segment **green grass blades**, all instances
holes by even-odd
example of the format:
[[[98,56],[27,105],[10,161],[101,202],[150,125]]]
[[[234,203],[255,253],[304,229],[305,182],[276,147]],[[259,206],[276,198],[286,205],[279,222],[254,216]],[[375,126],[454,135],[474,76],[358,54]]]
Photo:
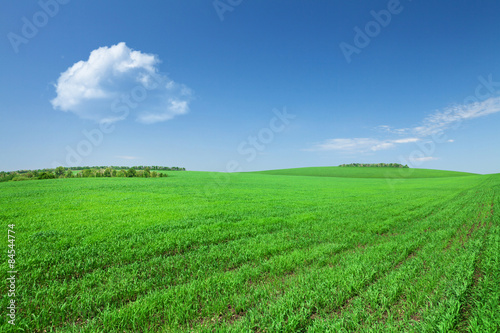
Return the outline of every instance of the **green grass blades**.
[[[0,183],[0,217],[7,252],[7,225],[16,224],[16,326],[8,324],[6,315],[0,316],[0,331],[11,332],[412,332],[496,332],[499,326],[500,268],[500,175],[475,175],[432,170],[417,170],[403,178],[394,173],[387,180],[387,168],[309,168],[291,171],[227,174],[196,172],[173,173],[169,178],[117,178],[61,179],[27,182]],[[8,257],[4,256],[0,278],[8,279]],[[10,297],[1,297],[0,306],[6,310]]]

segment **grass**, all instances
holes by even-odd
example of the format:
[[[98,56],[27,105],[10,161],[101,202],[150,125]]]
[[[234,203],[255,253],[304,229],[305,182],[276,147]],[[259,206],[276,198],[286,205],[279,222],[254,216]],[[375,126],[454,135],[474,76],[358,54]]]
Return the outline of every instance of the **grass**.
[[[195,172],[180,172],[169,178],[117,178],[61,179],[27,182],[0,183],[0,219],[6,235],[8,224],[16,224],[17,301],[19,305],[15,329],[7,323],[5,314],[0,317],[1,331],[48,332],[265,332],[398,332],[402,331],[419,332],[455,331],[494,332],[499,326],[500,265],[499,260],[500,220],[497,208],[500,200],[500,175],[456,177],[454,173],[444,172],[439,177],[398,179],[329,177],[289,177],[257,173],[224,174]],[[6,279],[7,265],[4,259],[0,279]],[[366,170],[346,168],[349,172],[366,174]],[[5,310],[9,298],[2,297],[0,305]]]
[[[261,174],[276,175],[299,176],[335,177],[358,178],[431,178],[454,177],[470,176],[475,174],[463,172],[426,169],[403,168],[379,167],[309,167],[305,168],[281,169],[257,172]]]

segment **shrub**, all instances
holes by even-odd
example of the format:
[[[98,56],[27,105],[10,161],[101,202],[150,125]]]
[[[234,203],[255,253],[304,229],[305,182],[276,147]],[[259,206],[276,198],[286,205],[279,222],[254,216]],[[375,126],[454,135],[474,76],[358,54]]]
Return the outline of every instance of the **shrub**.
[[[38,178],[38,179],[42,180],[43,179],[53,179],[57,177],[52,173],[50,172],[41,172]]]

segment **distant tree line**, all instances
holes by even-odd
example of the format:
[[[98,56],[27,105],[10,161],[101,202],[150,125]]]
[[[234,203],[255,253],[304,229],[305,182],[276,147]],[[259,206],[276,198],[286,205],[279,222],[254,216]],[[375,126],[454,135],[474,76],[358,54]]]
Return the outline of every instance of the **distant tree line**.
[[[159,171],[185,171],[185,168],[177,167],[149,166],[136,166],[132,167],[122,166],[121,167],[115,166],[73,167],[65,168],[61,166],[54,169],[22,170],[8,172],[0,171],[0,182],[11,181],[31,180],[36,179],[42,180],[44,179],[67,178],[109,177],[141,177],[145,178],[168,177],[166,173]]]
[[[404,165],[397,163],[352,163],[350,164],[341,164],[340,167],[384,167],[403,168],[409,168],[408,165]]]
[[[186,169],[182,167],[178,167],[174,166],[175,167],[157,166],[131,166],[133,167],[125,166],[92,166],[94,167],[86,166],[81,166],[77,167],[70,167],[65,169],[73,170],[94,169],[104,169],[109,168],[113,170],[121,170],[126,169],[133,168],[136,170],[143,170],[147,169],[152,170],[175,171],[186,171]]]
[[[87,168],[77,173],[74,177],[80,178],[97,177],[139,177],[146,178],[165,177],[169,176],[165,173],[159,172],[153,170],[149,167],[144,167],[144,169],[136,169],[135,167],[119,169],[114,169],[110,167],[105,168]]]

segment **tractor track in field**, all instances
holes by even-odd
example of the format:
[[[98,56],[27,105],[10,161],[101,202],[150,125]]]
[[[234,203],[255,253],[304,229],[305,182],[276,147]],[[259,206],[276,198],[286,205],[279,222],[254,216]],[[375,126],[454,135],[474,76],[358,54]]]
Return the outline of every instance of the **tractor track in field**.
[[[392,268],[388,270],[374,280],[369,283],[361,290],[345,301],[338,310],[333,312],[332,315],[338,318],[342,317],[342,314],[349,310],[350,306],[356,298],[361,297],[363,293],[380,280],[389,275],[393,271],[399,269],[402,265],[418,255],[423,246],[419,246],[418,248],[410,252],[407,257],[399,262]],[[441,206],[433,209],[431,214],[426,217],[427,218],[435,214]],[[315,314],[311,315],[311,319],[315,320],[320,318]],[[467,191],[464,191],[457,195],[458,196],[465,195]],[[459,230],[465,226],[465,223],[459,227]],[[400,301],[404,296],[405,295],[400,295]],[[447,249],[450,245],[452,244],[448,244]],[[368,308],[367,311],[371,311]],[[452,239],[456,238],[454,236]],[[471,230],[474,231],[474,229]]]
[[[367,283],[358,291],[349,298],[345,300],[341,306],[335,311],[331,314],[338,318],[342,316],[342,314],[349,310],[352,303],[355,299],[359,297],[373,285],[390,274],[393,271],[399,269],[402,265],[418,255],[419,252],[423,246],[419,246],[417,249],[411,250],[405,258],[401,260],[391,268],[381,273],[381,275],[377,277],[373,280]]]
[[[465,221],[458,227],[455,233],[448,241],[447,245],[443,249],[444,252],[448,251],[458,238],[458,244],[459,242],[463,248],[472,236],[478,229],[487,227],[488,221],[490,221],[490,227],[491,225],[491,218],[493,215],[493,201],[491,204],[491,209],[483,217],[484,203],[477,203],[480,207],[476,220],[469,226]]]
[[[371,244],[362,244],[360,243],[351,247],[342,250],[334,254],[336,256],[343,254],[341,253],[349,252],[356,249],[360,249],[364,250],[368,247],[374,246],[386,243],[390,241],[392,237],[401,235],[406,233],[401,233],[391,234],[386,233],[378,235],[382,241]],[[387,275],[391,271],[398,268],[406,261],[416,256],[416,255],[420,249],[420,247],[408,253],[408,256],[396,264],[393,268],[386,271],[382,273],[383,275],[368,283],[366,285],[363,290],[358,293],[361,293],[375,283],[380,279]],[[419,217],[419,219],[427,219],[435,214],[439,209],[443,205],[449,201],[445,201],[439,206],[434,207],[428,212],[423,212]],[[280,276],[295,276],[298,270],[292,270],[294,271],[289,271]],[[257,281],[248,281],[252,284],[262,282],[266,280],[266,277]],[[314,320],[319,317],[314,311],[311,315],[311,319]],[[330,263],[326,263],[317,267],[319,268],[324,267],[328,265],[332,267]],[[349,302],[353,299],[359,295],[354,295],[348,300],[345,302]],[[313,262],[311,263],[305,266],[301,266],[301,268],[312,266]],[[237,321],[241,319],[245,316],[243,315],[237,317]],[[204,322],[208,322],[208,318],[205,318],[200,321]],[[236,270],[240,267],[230,270],[232,271]],[[248,309],[244,311],[246,313]],[[410,220],[407,224],[411,222]]]
[[[309,261],[306,265],[298,266],[293,270],[284,272],[278,276],[273,276],[263,275],[257,280],[248,280],[247,283],[250,284],[259,284],[278,279],[284,279],[288,277],[292,278],[296,277],[299,272],[304,269],[314,265],[314,261]],[[333,254],[332,256],[339,256],[347,252],[358,249],[364,250],[369,247],[375,246],[389,242],[391,237],[380,237],[381,242],[379,242],[372,244],[356,244],[352,246],[344,248],[340,251]],[[213,320],[214,316],[209,317],[205,317],[196,319],[191,321],[191,326],[194,327],[192,323],[207,323]],[[251,307],[248,308],[240,311],[240,315],[232,321],[231,325],[238,320],[241,320],[247,312]],[[329,262],[325,262],[320,265],[317,265],[317,268],[323,268],[327,266],[331,266]],[[413,256],[416,250],[411,252],[407,257],[396,264],[397,265],[408,259],[409,256]],[[218,318],[222,318],[230,315],[228,313],[220,314]],[[285,293],[282,291],[277,294],[278,297],[280,297]],[[313,313],[312,312],[311,317],[313,317],[317,314]],[[372,284],[368,283],[366,288]]]
[[[385,235],[377,239],[377,242],[370,244],[363,244],[359,243],[343,248],[338,252],[334,253],[333,256],[343,255],[341,254],[355,249],[366,249],[366,247],[375,246],[389,242],[392,237]],[[298,249],[313,248],[325,244],[333,244],[336,242],[321,242],[319,243],[315,243],[313,247],[310,247],[311,244],[307,244],[302,247],[296,247],[276,253],[272,256],[261,263],[269,262],[273,258],[280,255],[286,255]],[[118,305],[115,309],[121,308],[129,306],[145,295],[147,295],[147,291],[143,293],[131,295],[127,299],[120,298],[121,302],[115,303]],[[247,261],[236,267],[227,268],[223,271],[218,272],[235,273],[244,265],[253,262],[258,262],[260,258],[256,258],[253,260]],[[106,266],[106,271],[112,267],[125,267],[137,263],[137,259],[136,261],[125,263],[123,262],[116,265],[110,265]],[[167,286],[163,286],[159,289],[168,289],[190,284],[190,280],[179,284],[174,283]],[[85,274],[89,274],[102,268],[101,266],[90,271],[85,271],[70,280],[77,280],[83,278]],[[267,277],[263,275],[263,278],[255,281],[250,280],[246,283],[259,283],[265,281]],[[296,266],[302,269],[309,267],[314,264],[313,260],[306,265]],[[290,272],[285,272],[282,276],[287,276],[294,275],[299,270],[295,270]],[[244,238],[243,236],[232,240],[225,240],[217,243],[217,245]],[[168,256],[179,255],[183,255],[190,251],[172,254]],[[206,276],[206,278],[217,274],[217,272],[214,273]],[[237,319],[241,319],[244,315],[239,315]],[[325,263],[319,267],[323,267],[329,264]],[[201,247],[202,245],[195,247],[197,248]],[[154,256],[148,259],[156,258]]]
[[[467,326],[468,318],[470,317],[473,306],[473,299],[471,298],[473,291],[477,286],[482,277],[481,268],[482,255],[485,247],[485,241],[489,233],[490,228],[492,227],[495,194],[494,192],[490,208],[490,209],[484,217],[480,211],[477,218],[477,226],[475,226],[475,221],[469,229],[466,236],[466,243],[472,235],[474,231],[483,228],[487,229],[483,236],[482,245],[474,264],[474,272],[472,277],[472,281],[468,286],[465,293],[465,302],[461,304],[460,311],[458,315],[458,322],[455,327],[460,332],[467,332],[468,330]],[[418,322],[422,320],[421,312],[422,307],[411,315],[412,319]],[[460,241],[464,247],[462,235],[460,235]],[[451,240],[457,239],[457,235],[455,235]],[[464,224],[458,228],[464,228],[465,224]],[[440,287],[437,285],[434,291],[435,291]],[[484,208],[484,203],[480,206]]]
[[[467,325],[473,309],[474,308],[474,304],[473,294],[483,276],[482,269],[482,259],[486,244],[486,240],[489,234],[489,231],[492,226],[492,222],[494,214],[494,204],[495,194],[494,194],[491,202],[490,209],[482,219],[480,214],[477,228],[485,228],[487,229],[482,238],[482,244],[476,260],[474,264],[474,271],[472,281],[468,286],[465,292],[465,299],[460,308],[458,323],[456,326],[458,332],[468,332]],[[467,239],[469,238],[471,233],[473,232],[474,224],[467,235]],[[481,226],[481,221],[483,222]]]
[[[177,247],[165,250],[155,252],[150,255],[139,260],[134,258],[115,263],[107,263],[93,267],[87,270],[73,271],[72,275],[64,274],[54,276],[49,279],[41,279],[37,281],[40,284],[49,281],[63,281],[69,278],[69,280],[75,280],[83,278],[84,275],[91,274],[100,269],[106,272],[111,268],[121,268],[138,262],[139,261],[149,261],[158,257],[167,258],[177,256],[182,256],[194,251],[204,246],[215,246],[247,238],[255,237],[261,235],[267,235],[277,233],[281,230],[277,229],[275,230],[265,231],[250,235],[246,234],[242,234],[232,238],[227,238],[215,241],[203,242],[197,244],[193,244],[184,248],[177,248]]]
[[[277,279],[284,279],[288,277],[294,277],[302,270],[311,266],[316,262],[310,261],[305,264],[300,266],[295,266],[295,269],[286,271],[279,275],[275,276],[269,276],[268,274],[264,274],[259,277],[259,279],[255,280],[250,279],[245,282],[250,285],[255,285],[273,281]],[[346,247],[337,252],[333,253],[330,257],[341,255],[354,249],[365,249],[366,247],[379,245],[388,241],[384,241],[384,242],[372,244],[353,244],[352,246]],[[230,323],[232,325],[237,321],[242,319],[251,307],[248,308],[239,312],[236,317],[233,316]],[[191,321],[191,326],[194,327],[192,323],[208,323],[213,320],[214,316],[210,317],[203,317],[195,319]],[[321,268],[328,266],[330,264],[326,262],[316,267]],[[324,242],[317,244],[312,248],[319,246],[323,244],[335,244],[331,243]],[[217,317],[220,319],[229,314],[225,312]],[[231,273],[235,273],[240,267],[230,270]],[[272,257],[263,262],[264,263],[270,261],[274,257]],[[297,249],[294,249],[285,253],[285,254],[289,253]],[[283,293],[283,291],[277,293],[281,296]]]
[[[118,306],[113,309],[123,308],[131,305],[139,299],[147,294],[147,292],[142,293],[134,295],[123,302]],[[236,274],[241,267],[250,262],[244,262],[240,266],[206,275],[205,278],[211,277],[218,273],[231,274]],[[174,283],[159,289],[165,289],[177,288],[189,285],[193,281],[186,281],[178,284]],[[293,248],[289,250],[283,251],[262,262],[263,263],[267,262],[271,260],[276,256],[287,254],[298,249],[303,249],[307,247],[303,247],[301,248]],[[262,276],[260,280],[249,280],[245,283],[254,284],[264,282],[269,278],[267,274]],[[335,256],[351,250],[355,248],[359,247],[359,245],[353,244],[352,246],[344,248],[340,251],[333,254]],[[277,278],[285,276],[290,276],[295,275],[297,269],[292,272],[285,272],[281,275],[273,278]],[[193,319],[192,322],[200,321],[205,322],[211,321],[214,317]],[[234,318],[233,323],[244,316],[243,312],[246,313],[246,311],[241,311],[237,314],[237,318]],[[306,265],[296,266],[301,268],[308,267],[314,264],[313,260]],[[324,242],[316,244],[313,248],[327,243],[328,242]],[[256,258],[253,262],[257,262],[260,258]]]

